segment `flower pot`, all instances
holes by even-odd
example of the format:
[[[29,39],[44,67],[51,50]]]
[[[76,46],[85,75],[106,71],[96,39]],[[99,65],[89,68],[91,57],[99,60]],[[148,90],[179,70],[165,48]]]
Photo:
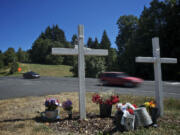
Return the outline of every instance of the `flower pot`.
[[[112,105],[106,104],[100,104],[100,117],[103,118],[107,117],[111,117],[112,107]]]
[[[45,113],[45,117],[49,120],[56,120],[58,116],[59,112],[58,110],[54,110],[52,111],[46,110]]]
[[[151,117],[153,122],[153,124],[157,124],[157,120],[159,116],[159,109],[157,108],[150,108],[149,111]]]
[[[68,115],[68,119],[72,119],[72,110],[69,110],[67,111]]]
[[[149,126],[153,123],[151,118],[145,107],[139,107],[141,108],[136,108],[134,111],[135,116],[137,121],[137,125],[135,126],[145,126],[143,127]]]

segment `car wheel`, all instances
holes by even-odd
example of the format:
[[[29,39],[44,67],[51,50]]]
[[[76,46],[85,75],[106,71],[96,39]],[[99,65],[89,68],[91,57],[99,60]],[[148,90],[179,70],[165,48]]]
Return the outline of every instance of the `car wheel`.
[[[135,85],[131,82],[127,82],[123,85],[126,87],[134,87]]]

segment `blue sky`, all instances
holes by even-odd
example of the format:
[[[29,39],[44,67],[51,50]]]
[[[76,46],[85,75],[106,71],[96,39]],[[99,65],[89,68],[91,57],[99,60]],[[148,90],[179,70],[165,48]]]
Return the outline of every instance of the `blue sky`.
[[[71,41],[72,35],[77,33],[77,28],[78,24],[83,24],[85,29],[85,44],[90,36],[94,39],[97,36],[99,43],[101,40],[102,34],[105,29],[111,42],[112,47],[116,47],[115,40],[118,33],[118,29],[116,23],[119,17],[123,15],[127,15],[132,14],[139,17],[145,5],[148,7],[151,0],[0,0],[0,50],[4,52],[7,48],[12,47],[16,50],[20,47],[24,50],[30,49],[32,47],[32,43],[37,39],[41,32],[44,32],[47,26],[51,26],[54,24],[58,24],[61,29],[65,32],[65,35],[68,41]]]

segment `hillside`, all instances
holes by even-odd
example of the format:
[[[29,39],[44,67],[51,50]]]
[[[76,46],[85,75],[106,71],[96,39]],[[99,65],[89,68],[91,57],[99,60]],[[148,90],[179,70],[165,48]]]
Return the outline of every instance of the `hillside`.
[[[42,76],[55,76],[64,77],[73,76],[72,72],[70,72],[71,66],[63,65],[53,65],[37,64],[31,64],[23,63],[19,63],[19,67],[21,67],[21,72],[16,72],[16,73],[12,75],[8,74],[9,70],[9,68],[5,67],[4,69],[0,69],[0,76],[20,76],[24,73],[28,71],[33,71],[38,73]]]

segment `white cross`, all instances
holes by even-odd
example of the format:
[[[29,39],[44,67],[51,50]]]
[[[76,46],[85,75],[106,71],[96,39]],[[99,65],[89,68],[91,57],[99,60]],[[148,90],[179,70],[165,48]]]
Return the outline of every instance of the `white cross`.
[[[84,47],[84,27],[83,25],[79,25],[78,28],[78,48],[76,45],[74,49],[70,48],[52,48],[52,54],[57,55],[78,55],[78,68],[79,86],[79,101],[80,115],[80,119],[85,119],[86,117],[86,106],[85,104],[86,100],[85,79],[85,64],[84,55],[91,55],[104,56],[108,55],[108,50],[102,49],[92,49]]]
[[[155,100],[156,98],[157,105],[160,110],[160,115],[163,116],[163,100],[162,83],[161,67],[161,63],[177,63],[177,59],[175,58],[160,58],[160,52],[159,43],[159,39],[160,38],[156,37],[152,39],[153,49],[153,57],[136,57],[136,62],[150,63],[154,63],[154,68],[155,84]]]

